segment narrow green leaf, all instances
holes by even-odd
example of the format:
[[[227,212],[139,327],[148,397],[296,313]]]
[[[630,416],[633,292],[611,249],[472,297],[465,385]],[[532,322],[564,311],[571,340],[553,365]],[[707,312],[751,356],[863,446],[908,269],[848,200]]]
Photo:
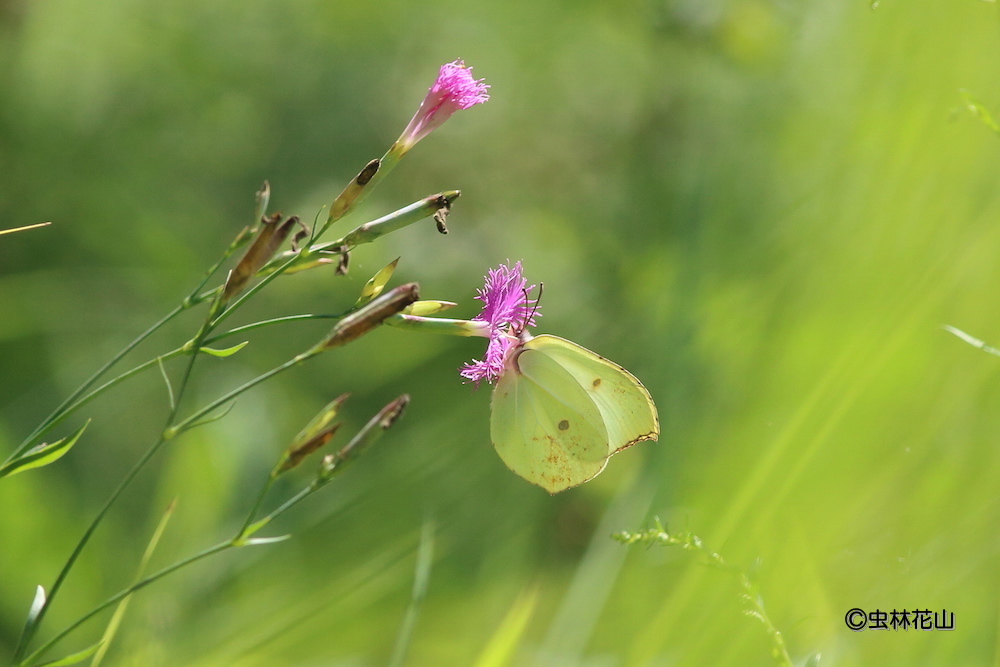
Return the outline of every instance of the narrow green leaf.
[[[201,347],[200,352],[219,358],[225,358],[233,355],[242,350],[245,346],[249,344],[249,341],[245,341],[229,348],[221,349],[217,349],[206,347]]]
[[[36,589],[36,593],[32,602],[26,622],[28,626],[34,625],[35,620],[45,604],[46,598],[46,594],[43,586],[38,585]]]
[[[176,400],[171,381],[168,373],[164,365],[162,356],[156,358],[157,360],[158,366],[168,392],[169,404],[172,411],[176,410]]]
[[[397,258],[390,263],[375,274],[365,285],[354,307],[359,307],[369,302],[380,294],[393,275],[400,258]]]
[[[50,444],[41,444],[29,450],[23,455],[0,468],[0,479],[27,470],[44,466],[54,462],[67,453],[75,444],[90,422],[88,419],[79,429],[69,436]]]
[[[87,648],[59,659],[42,663],[37,667],[62,667],[79,663],[91,656],[101,647],[103,640]]]
[[[433,561],[435,538],[435,522],[429,518],[424,522],[417,554],[417,559],[411,601],[398,634],[395,647],[389,662],[390,667],[399,667],[404,664],[418,616],[427,592]]]
[[[44,610],[46,603],[46,592],[42,586],[38,585],[23,627],[21,637],[21,642],[23,642],[32,635],[34,627],[40,614]],[[19,662],[16,667],[22,667],[27,662]]]
[[[291,539],[291,534],[279,536],[271,537],[254,538],[248,539],[242,542],[242,546],[251,546],[271,544]]]

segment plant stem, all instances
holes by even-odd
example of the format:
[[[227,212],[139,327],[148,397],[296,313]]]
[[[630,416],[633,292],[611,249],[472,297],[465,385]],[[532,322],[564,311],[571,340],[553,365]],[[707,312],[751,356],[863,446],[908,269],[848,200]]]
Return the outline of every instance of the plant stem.
[[[210,345],[221,340],[241,333],[271,325],[303,320],[320,319],[337,319],[349,314],[350,310],[346,313],[336,314],[302,314],[280,317],[256,322],[241,326],[219,334],[204,341],[204,345]]]
[[[297,504],[317,491],[328,483],[329,480],[323,481],[316,480],[311,484],[301,490],[265,517],[265,520],[269,522],[276,518],[293,507]]]

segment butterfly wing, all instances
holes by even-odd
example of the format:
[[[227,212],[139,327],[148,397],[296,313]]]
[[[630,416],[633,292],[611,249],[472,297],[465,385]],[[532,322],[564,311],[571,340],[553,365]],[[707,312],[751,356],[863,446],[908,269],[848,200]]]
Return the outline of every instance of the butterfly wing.
[[[542,353],[573,377],[581,388],[586,391],[598,409],[608,434],[608,456],[644,440],[657,440],[659,433],[659,423],[656,408],[649,393],[636,377],[622,367],[573,342],[552,335],[540,335],[528,341],[524,346],[525,350],[532,350]]]
[[[548,355],[525,347],[517,358],[518,370],[504,373],[495,387],[492,399],[491,436],[496,450],[508,468],[528,481],[541,486],[553,494],[583,483],[602,471],[609,456],[607,431],[599,407],[574,376]]]

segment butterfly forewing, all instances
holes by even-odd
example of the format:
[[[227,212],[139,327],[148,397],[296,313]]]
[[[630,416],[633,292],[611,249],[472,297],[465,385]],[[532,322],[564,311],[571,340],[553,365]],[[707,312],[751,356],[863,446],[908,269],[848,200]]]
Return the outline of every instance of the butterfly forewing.
[[[657,440],[659,433],[659,424],[656,409],[648,392],[638,379],[622,367],[570,341],[552,335],[540,335],[527,342],[524,348],[542,353],[573,377],[576,382],[591,398],[599,411],[608,434],[608,456],[643,440]]]

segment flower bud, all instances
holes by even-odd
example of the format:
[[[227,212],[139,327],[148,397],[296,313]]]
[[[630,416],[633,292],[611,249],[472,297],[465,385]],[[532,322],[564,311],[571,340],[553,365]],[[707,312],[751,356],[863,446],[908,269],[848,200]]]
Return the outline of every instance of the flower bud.
[[[353,230],[342,239],[341,243],[348,248],[353,248],[359,245],[371,242],[382,236],[412,224],[417,221],[430,216],[435,216],[440,231],[443,219],[438,217],[441,212],[449,210],[452,202],[460,196],[461,192],[457,190],[452,190],[430,196],[378,219],[364,224]]]
[[[483,83],[483,79],[473,79],[471,67],[466,67],[463,61],[457,60],[441,66],[437,79],[428,92],[417,111],[394,146],[395,152],[402,156],[419,141],[457,112],[487,101],[489,97],[486,91],[490,86]]]
[[[359,309],[341,319],[335,326],[329,336],[318,346],[323,350],[344,345],[364,335],[379,325],[391,316],[399,312],[419,299],[419,286],[415,283],[409,283],[397,287],[381,295]]]
[[[331,205],[327,222],[327,226],[344,216],[358,202],[361,195],[380,169],[381,162],[378,158],[370,161],[346,187]]]
[[[342,394],[322,409],[294,439],[271,475],[277,476],[300,465],[309,455],[326,445],[333,437],[340,426],[339,422],[331,425],[349,394]]]
[[[291,230],[299,221],[298,216],[292,216],[281,222],[280,212],[268,217],[262,218],[262,226],[258,234],[237,265],[228,276],[222,297],[222,302],[226,302],[244,289],[250,280],[270,259],[288,236]]]
[[[409,395],[404,394],[382,408],[355,436],[351,441],[340,450],[323,458],[320,469],[319,479],[324,482],[342,470],[344,466],[353,461],[376,441],[403,413],[410,400]]]
[[[425,317],[451,308],[457,306],[457,303],[453,302],[437,300],[420,300],[409,306],[402,311],[403,314]]]
[[[441,334],[468,337],[473,336],[490,337],[491,330],[489,323],[481,321],[424,317],[400,313],[386,319],[385,323],[395,328]]]

